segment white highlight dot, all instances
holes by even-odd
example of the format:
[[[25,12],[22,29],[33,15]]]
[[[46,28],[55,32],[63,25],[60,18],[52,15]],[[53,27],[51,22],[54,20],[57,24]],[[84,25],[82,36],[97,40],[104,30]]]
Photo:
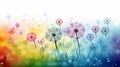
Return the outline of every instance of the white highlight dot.
[[[91,61],[89,60],[91,59],[87,59],[87,62]]]
[[[117,66],[117,64],[114,65]]]
[[[1,64],[3,64],[2,61]]]

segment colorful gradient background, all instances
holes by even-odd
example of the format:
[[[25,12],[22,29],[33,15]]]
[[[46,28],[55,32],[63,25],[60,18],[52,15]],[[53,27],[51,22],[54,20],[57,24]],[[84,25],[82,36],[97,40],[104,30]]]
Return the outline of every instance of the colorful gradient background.
[[[0,67],[37,67],[60,66],[67,67],[65,66],[82,67],[120,67],[120,15],[120,10],[119,8],[120,4],[119,0],[0,0]],[[66,33],[66,29],[69,25],[72,22],[76,22],[76,21],[83,24],[85,28],[85,33],[83,37],[79,39],[80,45],[80,61],[78,58],[78,47],[77,42],[75,38],[70,38]],[[54,42],[50,41],[49,42],[45,35],[47,31],[52,27],[54,27],[59,28],[59,27],[56,23],[56,19],[60,18],[64,21],[63,22],[61,26],[62,37],[58,42],[57,40],[58,49],[62,58],[59,58],[58,53],[57,55],[56,48]],[[95,44],[95,48],[93,49],[89,48],[91,47],[91,42],[87,39],[86,38],[87,34],[92,33],[91,27],[95,25],[99,26],[100,30],[97,34],[97,39],[96,37],[91,41]],[[27,34],[31,32],[32,32],[36,34],[37,39],[35,41],[37,46],[36,49],[34,43],[27,40]],[[104,27],[108,27],[109,28],[109,32],[106,36],[101,33],[101,29]],[[111,21],[109,25],[106,25],[103,21],[105,17],[107,17],[111,18]],[[44,42],[42,45],[37,42],[40,38],[43,38]],[[20,27],[16,27],[15,23],[19,23]]]
[[[25,15],[21,16],[21,18],[13,19],[11,15],[7,15],[5,18],[5,20],[0,21],[0,64],[1,62],[0,66],[7,67],[29,67],[50,66],[79,66],[86,67],[100,66],[107,67],[109,66],[118,67],[120,64],[119,65],[120,59],[120,26],[114,24],[114,19],[113,21],[111,17],[111,21],[109,25],[106,25],[103,20],[103,19],[94,20],[91,21],[85,18],[79,19],[74,18],[62,19],[63,21],[62,26],[61,24],[62,37],[57,43],[61,58],[60,60],[57,54],[55,46],[53,42],[48,41],[46,37],[45,38],[46,33],[49,28],[54,27],[59,28],[59,27],[56,23],[56,19],[52,19],[49,17],[47,17],[47,14],[43,14],[43,18],[41,18],[38,20],[34,18],[29,19],[25,19],[28,17]],[[66,33],[66,29],[69,25],[71,22],[75,22],[77,21],[83,24],[86,30],[84,35],[80,40],[79,38],[80,46],[80,54],[81,58],[82,59],[78,60],[77,55],[78,49],[77,42],[74,38],[70,38]],[[95,25],[99,26],[100,29],[101,30],[102,27],[108,27],[110,31],[109,32],[106,37],[103,33],[102,35],[100,31],[97,33],[97,38],[96,36],[93,40],[93,42],[96,46],[94,52],[93,49],[90,49],[91,43],[90,41],[86,39],[86,37],[88,33],[92,33],[91,27]],[[37,38],[35,42],[36,42],[37,47],[35,49],[34,44],[34,43],[27,40],[27,35],[29,32],[33,32],[35,33]],[[38,38],[42,38],[44,39],[44,43],[41,45],[36,41],[40,39]],[[17,28],[15,24],[18,23],[19,23],[19,27]],[[12,32],[8,32],[13,28],[14,26],[14,30]],[[44,51],[41,49],[44,48]],[[90,23],[88,22],[92,22],[92,24]]]

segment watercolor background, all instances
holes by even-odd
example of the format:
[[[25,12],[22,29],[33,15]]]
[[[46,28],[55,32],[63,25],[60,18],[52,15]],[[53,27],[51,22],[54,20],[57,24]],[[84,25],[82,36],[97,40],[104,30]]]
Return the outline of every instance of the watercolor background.
[[[36,1],[32,0],[28,1],[29,0],[23,0],[19,1],[13,0],[9,1],[7,0],[3,0],[5,1],[0,1],[0,67],[19,67],[17,66],[24,67],[30,67],[51,66],[68,66],[97,67],[119,67],[120,65],[120,21],[119,16],[120,18],[119,11],[120,13],[119,6],[119,1],[106,0],[96,1],[95,0],[89,1],[88,0],[82,1],[75,0],[67,1],[69,0],[64,1],[64,0],[59,1],[55,0],[51,1],[43,0],[45,1],[39,0],[41,1],[37,0]],[[70,24],[76,22],[80,23],[84,25],[85,31],[84,35],[79,39],[80,47],[80,54],[78,54],[78,44],[75,38],[72,38],[68,36],[67,32],[67,28]],[[54,29],[51,27],[54,27],[60,29],[62,34],[60,37],[62,38],[57,41],[58,51],[59,49],[59,55],[57,52],[55,44],[55,41],[49,41],[48,37],[46,37],[47,34],[49,29]],[[86,38],[88,33],[93,33],[94,37],[92,41],[95,45],[95,48],[91,48],[91,42]],[[36,37],[35,41],[29,41],[29,39],[27,39],[28,35],[31,31],[33,33],[37,36]],[[97,37],[95,37],[95,33],[90,29],[95,25],[97,26],[101,29],[97,32]],[[107,27],[109,30],[109,34],[108,32],[106,37],[101,31],[103,27]],[[56,19],[61,18],[63,22],[60,26],[61,26],[61,29],[57,23],[56,25]],[[111,21],[110,21],[109,25],[104,23],[104,18],[109,17]],[[38,42],[40,40],[44,41],[42,43]],[[80,56],[80,59],[78,59],[78,56]],[[36,43],[36,48],[35,46]]]

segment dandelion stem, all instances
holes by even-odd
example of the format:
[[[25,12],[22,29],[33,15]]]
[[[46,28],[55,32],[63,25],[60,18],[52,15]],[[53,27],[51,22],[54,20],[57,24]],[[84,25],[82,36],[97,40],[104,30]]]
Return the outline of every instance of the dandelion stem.
[[[44,53],[44,47],[42,45],[42,50]]]
[[[43,52],[43,58],[44,56],[44,47],[43,46],[41,47]],[[41,43],[41,45],[42,45],[42,44]]]
[[[36,45],[35,41],[33,41],[35,46],[36,49]]]
[[[97,37],[97,33],[95,33],[96,39]]]
[[[80,58],[80,46],[77,34],[76,32],[76,39],[78,44],[79,54],[79,60]]]
[[[61,25],[59,25],[60,31],[61,29]]]
[[[59,25],[60,31],[61,35],[62,34],[61,27],[61,25]]]
[[[54,41],[55,45],[59,58],[60,58],[60,52],[59,54],[57,43],[55,39],[55,35],[54,37]]]

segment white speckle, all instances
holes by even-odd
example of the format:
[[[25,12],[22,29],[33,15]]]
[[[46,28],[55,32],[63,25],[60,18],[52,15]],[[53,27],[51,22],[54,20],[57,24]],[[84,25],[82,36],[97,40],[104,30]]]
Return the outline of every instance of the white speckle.
[[[87,62],[91,61],[89,60],[91,59],[87,59]]]
[[[107,60],[107,62],[110,62],[110,60]]]
[[[3,64],[2,61],[1,64]]]
[[[67,61],[71,63],[73,61],[69,60]]]
[[[117,64],[114,65],[117,66]]]

